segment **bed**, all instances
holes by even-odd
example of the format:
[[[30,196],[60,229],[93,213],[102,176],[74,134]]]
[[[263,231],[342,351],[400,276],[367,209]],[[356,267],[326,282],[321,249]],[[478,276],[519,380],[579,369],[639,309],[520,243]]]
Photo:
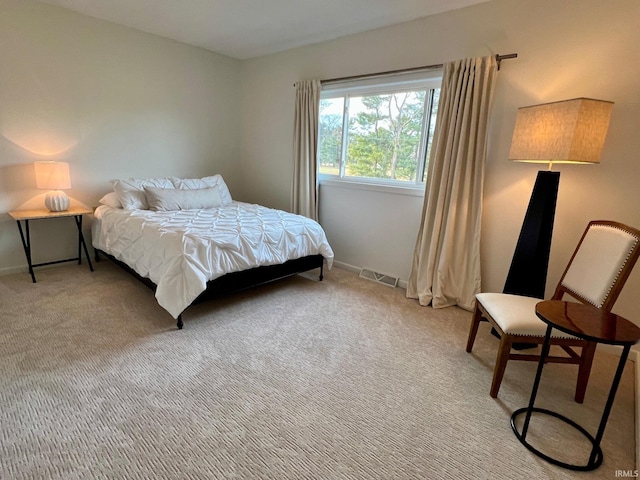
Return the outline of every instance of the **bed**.
[[[92,227],[92,242],[97,258],[103,253],[154,290],[157,301],[177,322],[179,330],[183,327],[182,315],[185,309],[195,303],[249,288],[291,275],[318,268],[322,279],[324,265],[331,269],[333,252],[320,225],[312,219],[259,205],[233,201],[222,176],[216,175],[199,179],[181,179],[177,178],[112,180],[114,191],[104,196],[95,212]]]

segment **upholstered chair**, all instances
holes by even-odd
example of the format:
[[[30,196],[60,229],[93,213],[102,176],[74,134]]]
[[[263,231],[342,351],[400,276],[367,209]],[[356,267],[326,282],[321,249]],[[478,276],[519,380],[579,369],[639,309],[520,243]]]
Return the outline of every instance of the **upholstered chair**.
[[[607,311],[611,310],[640,253],[640,230],[616,222],[606,221],[592,221],[588,225],[555,290],[552,299],[583,302]],[[466,350],[471,353],[480,322],[487,320],[498,332],[500,340],[490,391],[490,396],[496,398],[509,360],[539,361],[539,354],[512,352],[512,343],[543,344],[547,325],[535,315],[535,306],[542,299],[501,293],[481,293],[476,295],[476,306],[472,319]],[[554,329],[552,333],[551,345],[559,346],[561,355],[549,355],[547,362],[577,364],[578,372],[575,401],[583,403],[596,347],[594,342],[586,341]]]

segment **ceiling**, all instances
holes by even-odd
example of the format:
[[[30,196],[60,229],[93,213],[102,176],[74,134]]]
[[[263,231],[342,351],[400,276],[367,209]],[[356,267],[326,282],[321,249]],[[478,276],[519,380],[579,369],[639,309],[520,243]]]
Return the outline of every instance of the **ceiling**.
[[[238,59],[247,59],[336,38],[485,2],[490,0],[40,0],[46,3],[66,8],[80,13],[200,47]]]

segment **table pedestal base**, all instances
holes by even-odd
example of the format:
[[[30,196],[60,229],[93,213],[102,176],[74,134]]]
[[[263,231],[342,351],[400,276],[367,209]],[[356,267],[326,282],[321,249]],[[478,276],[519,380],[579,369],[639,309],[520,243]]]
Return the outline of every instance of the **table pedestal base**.
[[[553,464],[568,469],[576,471],[589,471],[597,469],[602,463],[603,459],[603,453],[596,439],[584,428],[572,420],[556,412],[541,408],[535,407],[530,409],[525,407],[517,410],[511,415],[511,426],[514,433],[520,442],[529,450],[536,455]],[[581,433],[590,441],[593,448],[590,454],[590,461],[585,465],[576,465],[560,461],[545,454],[530,444],[517,428],[515,420],[520,415],[529,412],[534,412],[549,415],[561,420],[569,425],[573,427]]]
[[[585,471],[594,470],[602,464],[603,456],[601,445],[606,425],[622,375],[631,346],[640,341],[640,328],[627,320],[589,304],[556,300],[538,302],[535,308],[536,314],[547,326],[528,407],[516,410],[511,417],[512,430],[518,439],[526,448],[539,457],[553,464],[570,470]],[[549,354],[551,334],[553,328],[591,342],[622,346],[623,348],[607,399],[596,435],[592,436],[581,426],[561,414],[534,406],[544,365]],[[576,429],[590,441],[592,448],[586,465],[576,465],[562,462],[543,453],[529,443],[526,439],[531,417],[533,412],[551,416],[560,420]],[[520,431],[516,426],[515,419],[524,412],[525,418]]]

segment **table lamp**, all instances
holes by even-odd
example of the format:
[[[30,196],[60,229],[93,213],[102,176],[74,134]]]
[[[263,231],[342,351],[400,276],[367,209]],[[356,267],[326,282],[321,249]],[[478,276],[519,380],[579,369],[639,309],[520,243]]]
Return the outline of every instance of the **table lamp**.
[[[70,202],[68,195],[61,190],[72,188],[71,186],[68,163],[64,162],[44,161],[38,161],[34,163],[36,179],[36,184],[38,189],[50,190],[45,197],[45,205],[50,211],[57,212],[68,210]]]
[[[526,107],[518,109],[509,157],[510,160],[522,162],[549,163],[549,171],[539,171],[525,216],[503,292],[505,293],[544,298],[560,172],[551,171],[553,163],[599,164],[614,102],[582,98],[567,100]]]

